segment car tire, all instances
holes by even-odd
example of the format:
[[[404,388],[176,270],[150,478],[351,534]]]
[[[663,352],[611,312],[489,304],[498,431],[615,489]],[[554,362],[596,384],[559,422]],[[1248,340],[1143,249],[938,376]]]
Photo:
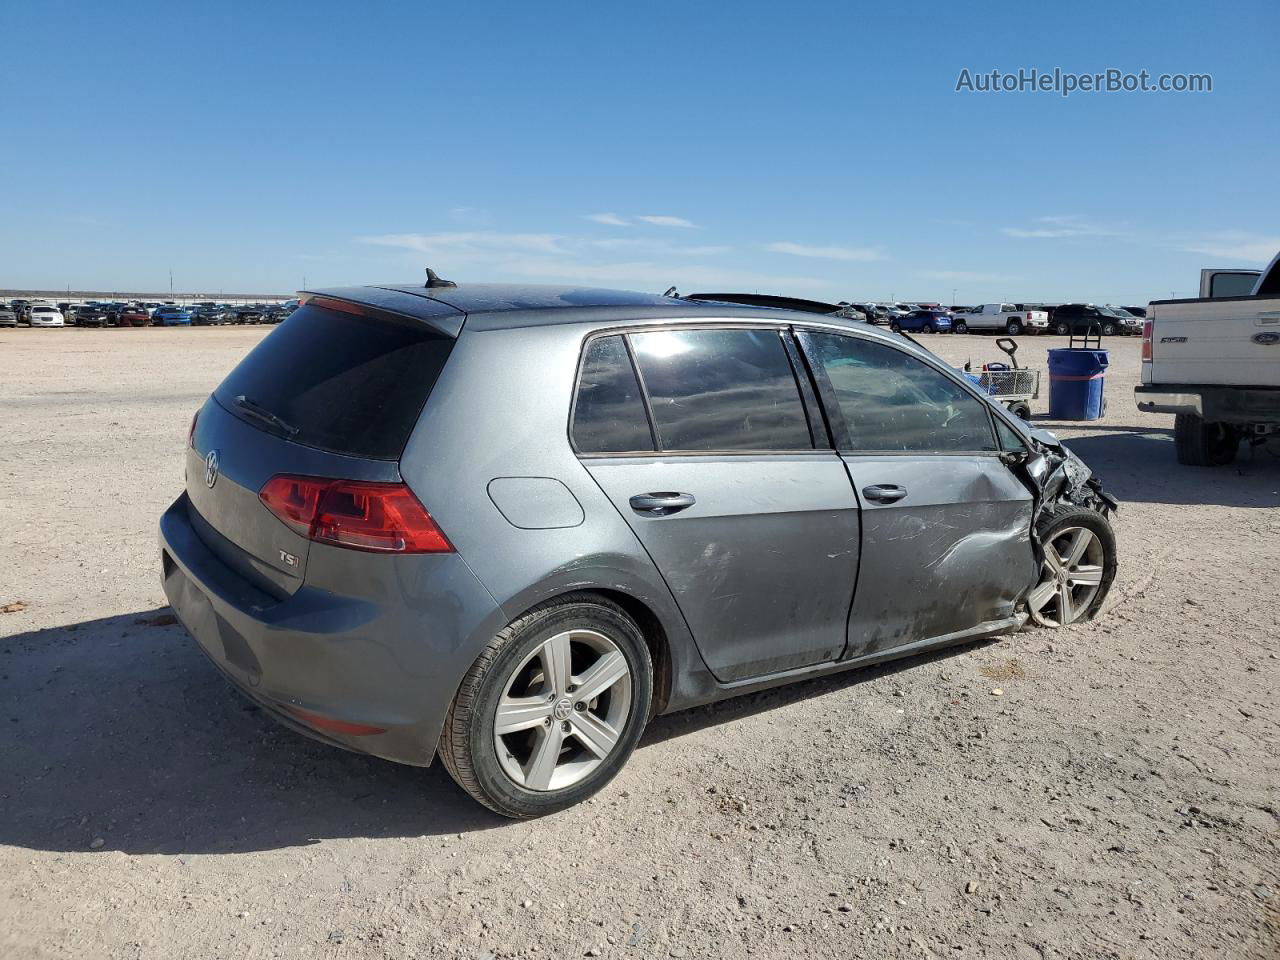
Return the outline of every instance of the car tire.
[[[1106,517],[1098,511],[1068,503],[1060,503],[1043,511],[1036,524],[1037,537],[1045,554],[1041,579],[1028,593],[1026,601],[1032,620],[1040,626],[1057,627],[1086,622],[1094,618],[1102,606],[1116,575],[1117,549],[1114,533]],[[1083,541],[1083,551],[1077,559],[1069,556],[1078,535]],[[1049,550],[1057,560],[1056,568],[1049,558]]]
[[[477,801],[502,816],[519,819],[542,816],[575,805],[603,788],[620,770],[633,751],[647,723],[652,705],[653,667],[646,640],[634,620],[619,606],[593,594],[572,594],[540,604],[501,630],[481,653],[463,679],[451,705],[439,741],[438,755],[454,780]],[[598,663],[624,673],[589,703],[574,700],[575,681],[587,683]],[[520,701],[511,732],[500,736],[498,723],[500,703]],[[589,735],[610,744],[603,754],[589,748]],[[551,666],[558,659],[564,670]]]
[[[1008,408],[1011,413],[1024,421],[1030,422],[1032,415],[1032,411],[1029,403],[1022,401],[1017,401],[1010,404]]]
[[[1071,326],[1065,322],[1057,322],[1054,327],[1054,332],[1060,336],[1071,336]]]
[[[962,321],[956,321],[953,326],[953,333],[964,334],[968,332],[967,322]]]
[[[931,322],[925,325],[923,329],[925,333],[932,334],[936,333],[936,326]]]
[[[1107,336],[1114,336],[1116,332],[1115,324],[1111,323],[1104,323],[1101,328],[1102,335]]]
[[[1006,325],[1006,331],[1009,336],[1019,336],[1022,332],[1022,324],[1016,320],[1009,320]]]
[[[889,328],[892,332],[899,333],[901,332],[901,326],[896,321],[890,323]]]
[[[1221,466],[1229,464],[1235,460],[1241,438],[1239,433],[1233,426],[1223,423],[1206,421],[1201,417],[1191,414],[1178,414],[1175,418],[1174,430],[1175,452],[1179,463],[1192,466]]]

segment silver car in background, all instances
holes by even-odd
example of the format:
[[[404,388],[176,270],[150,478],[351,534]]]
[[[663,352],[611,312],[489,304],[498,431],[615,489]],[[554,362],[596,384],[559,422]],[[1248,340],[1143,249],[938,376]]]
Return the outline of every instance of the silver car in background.
[[[186,490],[160,520],[164,588],[174,610],[213,663],[243,692],[290,727],[346,748],[421,766],[438,756],[464,790],[503,816],[534,817],[579,802],[604,786],[628,758],[650,717],[755,690],[1016,630],[1030,618],[1052,627],[1095,615],[1115,574],[1115,542],[1106,515],[1116,506],[1084,465],[1048,434],[1037,434],[909,339],[852,320],[770,308],[591,289],[450,284],[432,276],[427,285],[319,290],[256,347],[211,395],[191,425]]]

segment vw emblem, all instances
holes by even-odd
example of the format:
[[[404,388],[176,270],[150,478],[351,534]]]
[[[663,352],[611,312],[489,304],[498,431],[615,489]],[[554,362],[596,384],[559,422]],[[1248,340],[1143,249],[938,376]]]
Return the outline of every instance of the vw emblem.
[[[218,451],[215,449],[209,452],[205,459],[205,480],[207,487],[212,488],[217,481],[219,473],[219,458]]]

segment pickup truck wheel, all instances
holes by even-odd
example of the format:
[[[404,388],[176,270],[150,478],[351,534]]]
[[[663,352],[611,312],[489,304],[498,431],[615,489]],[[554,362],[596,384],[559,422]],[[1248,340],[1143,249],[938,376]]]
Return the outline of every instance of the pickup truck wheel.
[[[962,334],[966,334],[968,331],[967,323],[964,321],[956,321],[953,326],[953,333]]]
[[[1016,336],[1022,333],[1022,324],[1016,320],[1009,320],[1006,325],[1006,332],[1011,336]]]
[[[1112,323],[1104,323],[1101,329],[1102,336],[1111,336],[1115,335],[1116,331],[1115,325]]]
[[[1037,530],[1044,554],[1040,582],[1026,596],[1027,611],[1037,625],[1056,628],[1092,619],[1102,606],[1115,576],[1117,552],[1114,534],[1107,519],[1095,510],[1064,503],[1045,510],[1037,524]]]
[[[1194,466],[1221,466],[1233,462],[1236,456],[1240,439],[1239,433],[1230,425],[1217,422],[1208,422],[1194,414],[1178,414],[1175,418],[1174,434],[1176,455],[1179,463]]]

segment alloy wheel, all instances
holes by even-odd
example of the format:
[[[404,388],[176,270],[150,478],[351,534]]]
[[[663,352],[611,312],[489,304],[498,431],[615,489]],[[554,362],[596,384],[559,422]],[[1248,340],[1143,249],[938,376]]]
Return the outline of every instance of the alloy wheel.
[[[530,790],[543,791],[560,790],[578,783],[599,767],[615,748],[627,723],[632,700],[632,678],[629,663],[615,641],[594,630],[574,629],[551,636],[527,656],[508,676],[494,716],[494,743],[501,768],[513,782]]]
[[[1040,583],[1027,595],[1028,609],[1033,620],[1041,626],[1058,627],[1074,623],[1085,615],[1094,601],[1104,576],[1105,555],[1102,542],[1094,532],[1082,526],[1071,526],[1054,533],[1051,540],[1043,545],[1045,557]]]

